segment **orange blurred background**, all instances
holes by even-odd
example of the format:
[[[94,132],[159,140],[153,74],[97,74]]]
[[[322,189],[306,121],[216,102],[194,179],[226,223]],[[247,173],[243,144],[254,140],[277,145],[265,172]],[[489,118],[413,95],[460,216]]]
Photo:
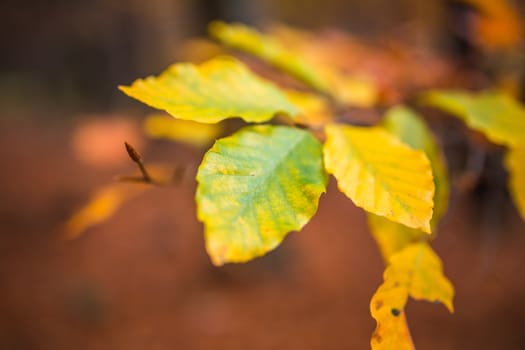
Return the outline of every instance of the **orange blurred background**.
[[[88,230],[84,236],[72,241],[63,240],[63,225],[71,214],[82,206],[96,188],[112,182],[115,176],[136,171],[124,151],[124,140],[140,149],[147,163],[161,161],[195,167],[204,151],[176,143],[146,140],[140,128],[140,119],[151,110],[124,96],[115,87],[160,71],[183,55],[184,40],[204,34],[208,21],[218,18],[256,25],[280,21],[312,30],[337,27],[370,38],[409,33],[412,41],[446,51],[447,57],[463,54],[451,27],[451,1],[325,0],[271,0],[267,1],[217,0],[95,0],[88,2],[57,0],[5,0],[0,3],[0,244],[0,350],[55,349],[366,349],[375,324],[369,313],[369,300],[382,279],[383,264],[378,250],[367,230],[365,214],[337,191],[334,180],[321,200],[319,212],[301,233],[292,233],[277,250],[248,264],[213,267],[205,253],[201,224],[196,220],[194,202],[195,183],[189,173],[178,187],[155,189],[128,203],[108,221]],[[472,191],[456,191],[434,246],[444,262],[445,272],[456,287],[455,314],[449,315],[443,306],[410,301],[407,314],[417,349],[525,349],[525,281],[523,277],[525,228],[501,183],[488,180]],[[453,152],[455,139],[446,142]],[[497,157],[492,165],[501,172]]]

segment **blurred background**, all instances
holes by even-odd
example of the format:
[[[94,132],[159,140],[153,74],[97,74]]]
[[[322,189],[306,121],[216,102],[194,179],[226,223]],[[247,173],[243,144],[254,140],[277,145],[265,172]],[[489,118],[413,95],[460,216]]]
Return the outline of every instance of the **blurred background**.
[[[126,140],[142,152],[146,162],[167,162],[195,168],[204,150],[178,143],[146,140],[139,124],[150,110],[120,93],[117,86],[161,71],[171,63],[188,57],[187,39],[205,35],[208,21],[220,19],[258,26],[279,22],[318,33],[312,48],[330,62],[375,76],[383,88],[385,104],[408,100],[411,91],[428,86],[481,88],[497,85],[523,98],[523,53],[521,23],[523,3],[508,1],[511,10],[494,1],[340,0],[213,0],[96,0],[83,2],[59,0],[3,0],[0,4],[0,292],[0,350],[41,349],[367,349],[375,323],[369,314],[369,300],[382,279],[383,263],[377,247],[367,230],[365,214],[337,191],[334,180],[320,202],[319,212],[301,233],[292,233],[277,250],[248,264],[213,267],[205,253],[201,224],[196,221],[194,202],[195,183],[189,173],[178,187],[155,189],[126,204],[109,221],[91,228],[75,241],[63,239],[64,223],[98,188],[112,182],[115,176],[136,171],[123,149]],[[525,228],[506,191],[506,175],[501,165],[501,150],[482,141],[465,141],[465,131],[459,123],[438,114],[428,119],[447,154],[452,174],[456,180],[449,210],[434,246],[444,262],[445,272],[456,287],[455,314],[449,315],[443,306],[410,301],[407,314],[417,349],[525,349],[525,281],[523,277]],[[476,161],[480,148],[486,161]]]

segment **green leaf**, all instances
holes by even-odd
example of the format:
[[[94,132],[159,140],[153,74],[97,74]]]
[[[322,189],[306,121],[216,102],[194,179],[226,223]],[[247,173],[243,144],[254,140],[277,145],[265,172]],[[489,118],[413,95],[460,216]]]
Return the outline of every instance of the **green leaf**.
[[[432,169],[435,189],[433,217],[430,223],[433,230],[445,212],[448,206],[449,190],[449,185],[446,167],[440,150],[431,132],[420,117],[412,110],[403,106],[399,106],[393,108],[388,111],[382,123],[387,130],[395,135],[412,148],[424,151],[428,158]],[[368,220],[370,229],[381,250],[383,256],[386,260],[394,253],[404,248],[407,244],[422,239],[426,239],[426,234],[422,230],[412,229],[376,215],[368,214]]]
[[[340,190],[348,196],[358,206],[372,213],[386,217],[391,220],[413,228],[419,228],[430,234],[430,221],[432,214],[434,187],[431,168],[428,159],[422,151],[413,150],[398,139],[380,127],[356,127],[332,124],[325,128],[327,138],[324,148],[324,157],[327,171],[336,177]]]
[[[370,305],[371,314],[377,322],[377,326],[371,341],[372,349],[412,349],[413,347],[406,323],[401,319],[404,315],[404,309],[408,296],[418,300],[426,300],[432,302],[439,302],[446,306],[449,311],[453,313],[453,302],[454,290],[449,280],[444,276],[441,261],[431,248],[425,241],[408,245],[402,250],[391,256],[383,277],[384,282],[378,289],[372,298]]]
[[[219,57],[198,65],[187,63],[174,64],[159,76],[136,80],[130,87],[123,86],[119,87],[126,94],[146,104],[158,109],[164,110],[176,118],[196,121],[202,123],[216,123],[227,118],[239,117],[248,122],[262,122],[270,120],[276,113],[283,112],[294,117],[299,111],[277,87],[253,74],[244,64],[230,57]]]
[[[427,93],[423,97],[423,102],[427,104],[440,108],[461,118],[470,127],[485,134],[489,140],[501,145],[515,146],[523,142],[525,138],[525,110],[524,106],[507,94],[501,92],[489,91],[476,94],[459,91],[435,91]]]
[[[521,216],[525,221],[525,143],[518,147],[509,148],[505,157],[505,165],[509,173],[509,186],[510,192]]]
[[[298,78],[318,90],[328,92],[329,88],[322,77],[316,72],[316,68],[294,53],[290,51],[277,40],[254,29],[239,23],[228,24],[221,21],[215,21],[209,24],[210,35],[228,46],[245,51],[266,61],[272,65]]]
[[[316,212],[319,198],[326,188],[327,176],[323,168],[321,144],[308,132],[295,128],[280,126],[262,125],[243,128],[234,135],[218,140],[206,154],[199,168],[197,176],[198,185],[196,198],[197,202],[198,217],[205,225],[206,248],[214,264],[219,265],[228,262],[243,262],[264,254],[273,249],[280,243],[288,232],[301,229]]]

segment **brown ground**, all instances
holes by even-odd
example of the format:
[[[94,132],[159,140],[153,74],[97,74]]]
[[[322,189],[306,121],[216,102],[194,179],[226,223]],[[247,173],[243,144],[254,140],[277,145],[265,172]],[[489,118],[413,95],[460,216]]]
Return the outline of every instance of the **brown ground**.
[[[79,161],[70,147],[72,126],[48,126],[5,120],[0,122],[0,330],[0,350],[43,349],[230,349],[366,349],[375,324],[369,315],[368,301],[381,280],[382,262],[374,243],[365,228],[365,215],[337,192],[332,180],[328,194],[322,198],[318,215],[302,232],[291,234],[277,251],[250,263],[216,268],[211,265],[204,251],[201,225],[195,219],[193,199],[195,187],[192,181],[183,187],[153,191],[128,204],[110,221],[92,229],[82,238],[72,242],[59,240],[60,224],[86,199],[93,187],[107,182],[112,176],[132,169],[129,164],[97,169]],[[525,226],[509,204],[504,209],[504,224],[495,230],[483,225],[487,217],[476,212],[467,198],[456,198],[434,245],[444,262],[446,272],[456,287],[455,314],[450,315],[443,306],[411,301],[407,312],[417,349],[525,349]],[[197,154],[172,144],[153,143],[146,156],[181,160],[196,159]]]

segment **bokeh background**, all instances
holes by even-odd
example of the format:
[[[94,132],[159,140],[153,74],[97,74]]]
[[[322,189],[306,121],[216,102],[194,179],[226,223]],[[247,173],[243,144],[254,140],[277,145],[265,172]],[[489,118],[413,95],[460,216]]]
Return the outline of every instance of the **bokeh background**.
[[[122,147],[125,140],[135,145],[149,162],[161,161],[192,166],[198,163],[203,151],[173,142],[145,140],[139,123],[149,110],[121,94],[115,87],[160,71],[185,55],[185,39],[205,34],[207,22],[216,18],[256,25],[278,22],[317,31],[333,28],[350,31],[361,38],[377,38],[392,34],[407,35],[414,44],[434,48],[459,61],[470,85],[484,86],[491,74],[472,73],[466,65],[476,65],[479,55],[457,31],[464,24],[468,35],[469,19],[453,1],[383,0],[271,0],[265,1],[221,0],[95,0],[82,2],[59,0],[3,0],[0,5],[0,346],[1,350],[71,349],[366,349],[375,324],[368,310],[369,299],[381,281],[384,263],[366,227],[366,215],[338,192],[333,179],[315,217],[301,233],[292,233],[277,250],[248,264],[213,267],[205,253],[201,224],[195,219],[194,182],[189,175],[179,187],[155,189],[124,205],[114,217],[75,240],[63,239],[63,226],[70,215],[82,206],[95,189],[114,180],[114,176],[135,171]],[[449,210],[434,245],[444,262],[445,272],[456,286],[455,314],[451,315],[440,305],[410,301],[407,311],[414,341],[419,349],[525,349],[525,274],[525,227],[505,190],[505,176],[497,152],[486,162],[484,175],[465,189],[455,186]],[[466,149],[444,125],[434,124],[453,164],[461,163],[455,151]],[[379,57],[365,57],[363,65]],[[451,75],[449,68],[436,71]]]

